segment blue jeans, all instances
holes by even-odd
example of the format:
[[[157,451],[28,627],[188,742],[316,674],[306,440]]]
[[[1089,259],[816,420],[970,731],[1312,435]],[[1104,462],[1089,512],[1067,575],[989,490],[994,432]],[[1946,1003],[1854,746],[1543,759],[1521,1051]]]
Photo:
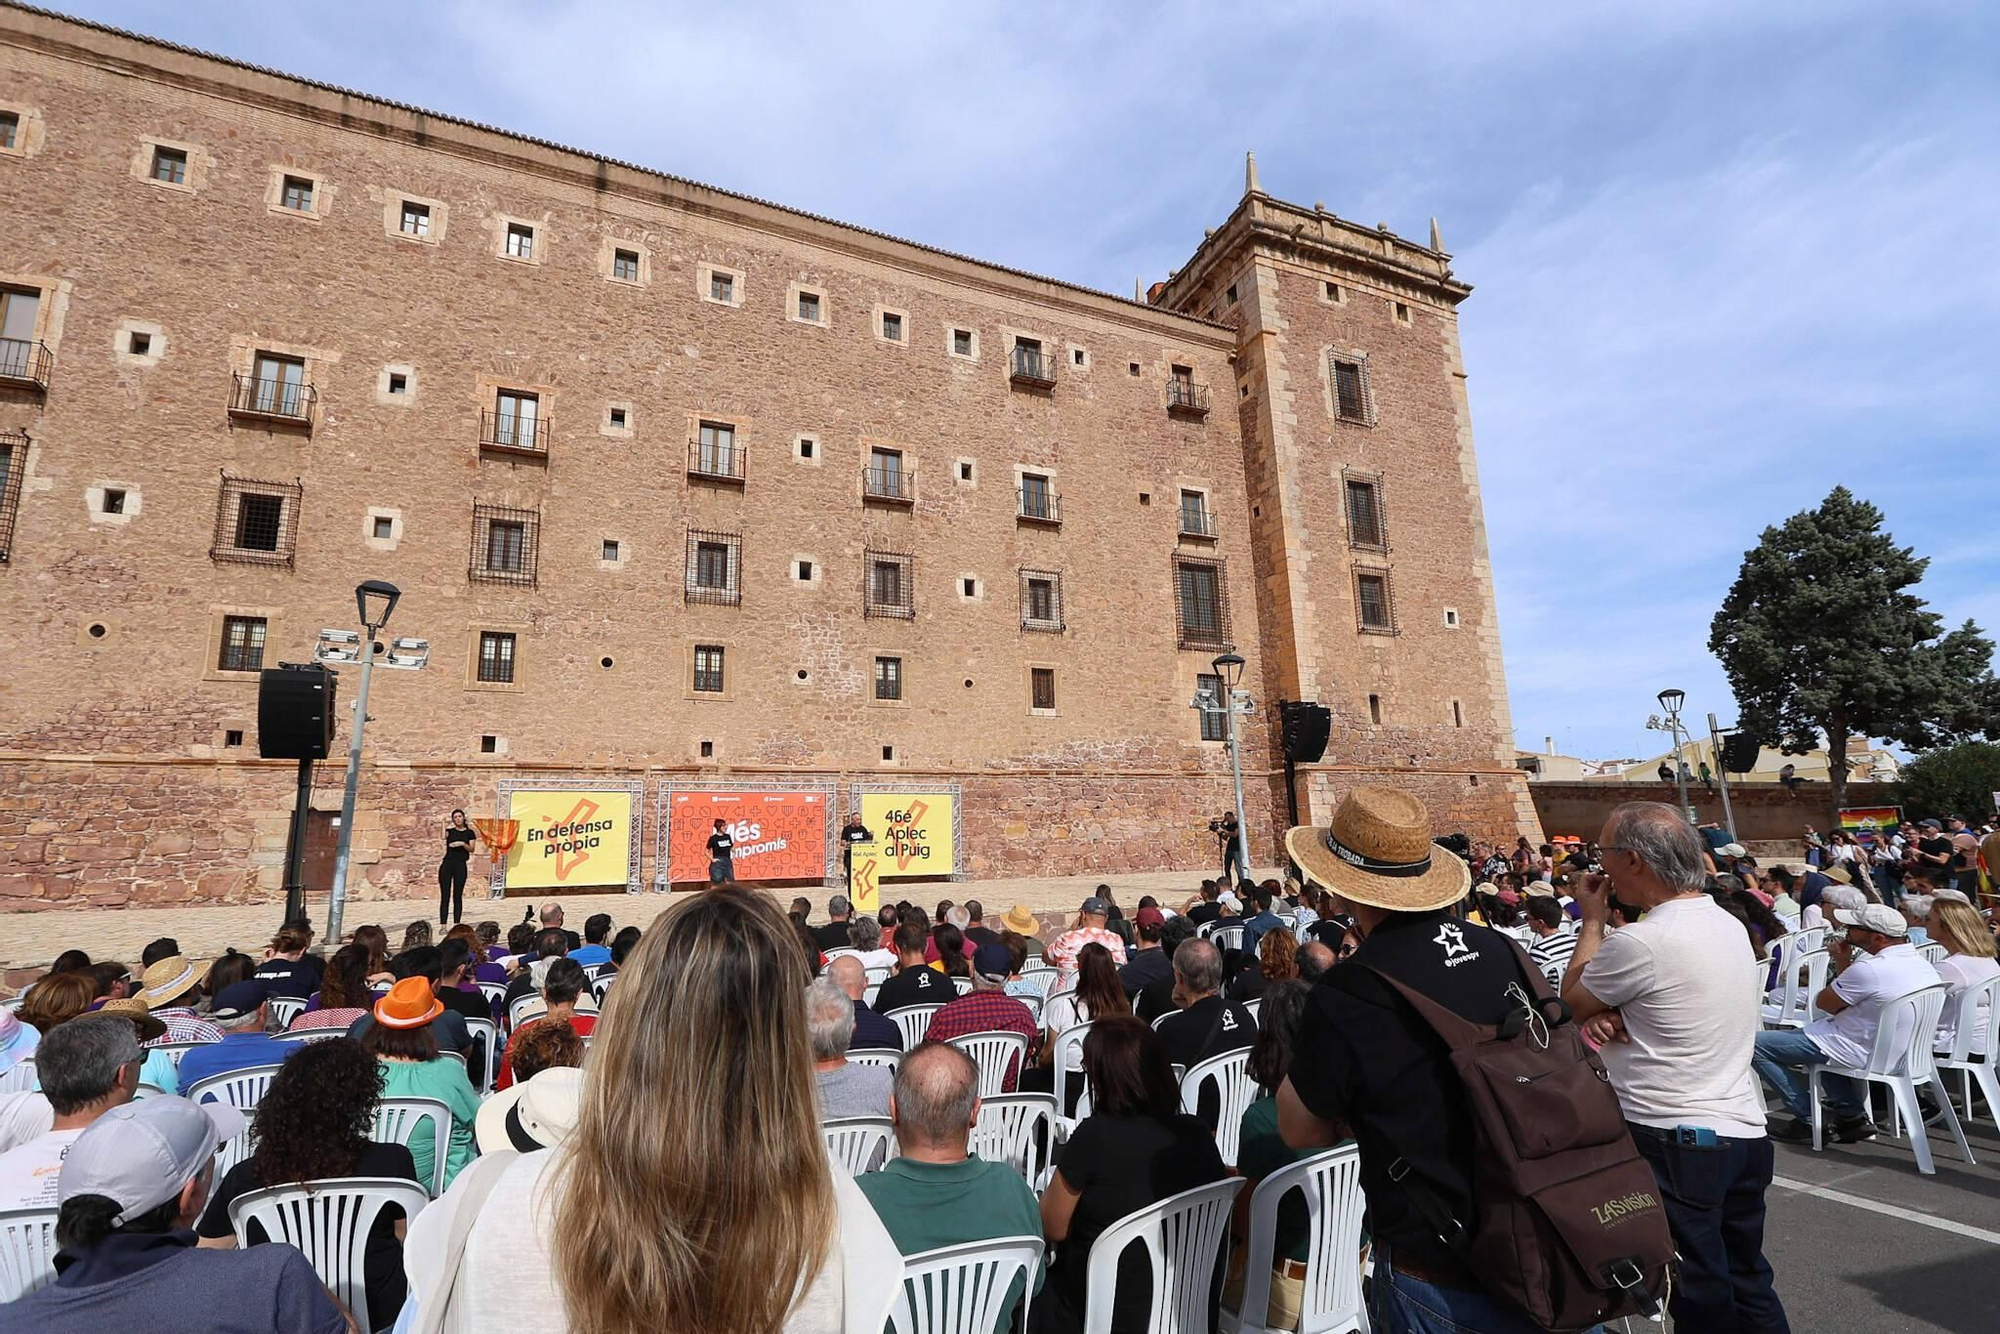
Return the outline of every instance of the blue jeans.
[[[1800,1030],[1785,1029],[1758,1032],[1755,1036],[1752,1066],[1800,1121],[1809,1122],[1813,1113],[1808,1101],[1809,1083],[1803,1072],[1807,1066],[1827,1063],[1828,1055]],[[1868,1115],[1859,1084],[1845,1077],[1822,1076],[1821,1084],[1827,1101],[1841,1118],[1850,1119]]]
[[[1765,1219],[1765,1193],[1773,1175],[1774,1151],[1769,1138],[1721,1138],[1713,1148],[1679,1144],[1671,1131],[1630,1124],[1635,1145],[1655,1172],[1678,1260],[1668,1306],[1677,1328],[1687,1330],[1741,1331],[1745,1334],[1789,1334],[1789,1325],[1773,1284],[1773,1271],[1761,1250]]]
[[[1374,1249],[1375,1268],[1369,1287],[1369,1312],[1374,1334],[1544,1334],[1543,1329],[1515,1307],[1483,1291],[1464,1290],[1435,1285],[1394,1270],[1389,1245],[1377,1239]],[[1604,1327],[1598,1324],[1581,1334],[1603,1334]]]

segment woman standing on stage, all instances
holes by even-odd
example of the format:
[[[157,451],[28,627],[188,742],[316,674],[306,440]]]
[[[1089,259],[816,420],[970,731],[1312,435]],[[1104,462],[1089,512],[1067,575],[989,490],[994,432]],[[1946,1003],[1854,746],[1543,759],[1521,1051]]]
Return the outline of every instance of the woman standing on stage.
[[[462,809],[454,809],[444,832],[445,851],[437,873],[440,895],[439,923],[442,927],[462,922],[464,888],[467,880],[469,858],[479,837],[476,831],[470,826]]]

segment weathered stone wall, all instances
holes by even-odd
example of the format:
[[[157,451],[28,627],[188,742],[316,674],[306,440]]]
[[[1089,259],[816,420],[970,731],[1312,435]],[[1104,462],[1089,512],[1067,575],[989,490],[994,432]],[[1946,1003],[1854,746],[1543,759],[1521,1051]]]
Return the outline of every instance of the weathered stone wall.
[[[1790,855],[1797,856],[1801,840],[1809,825],[1824,835],[1831,827],[1828,785],[1809,782],[1792,791],[1772,782],[1732,785],[1730,793],[1738,841],[1782,843]],[[1628,801],[1678,802],[1674,783],[1535,782],[1527,785],[1545,831],[1595,839],[1611,809]],[[1894,785],[1851,782],[1846,789],[1846,803],[1850,808],[1894,804]],[[1689,796],[1700,821],[1725,823],[1721,796],[1706,792],[1698,782],[1691,784]]]

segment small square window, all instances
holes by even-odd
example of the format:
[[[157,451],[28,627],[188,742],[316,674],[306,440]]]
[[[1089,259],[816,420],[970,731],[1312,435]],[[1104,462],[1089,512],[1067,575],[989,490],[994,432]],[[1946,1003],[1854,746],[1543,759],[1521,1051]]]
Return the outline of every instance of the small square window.
[[[1455,609],[1448,608],[1444,610],[1444,623],[1447,628],[1458,628],[1460,624],[1459,612]]]
[[[1237,287],[1233,284],[1226,290],[1226,300],[1228,304],[1235,304],[1238,299]]]
[[[531,259],[533,255],[534,241],[534,229],[524,224],[510,223],[506,227],[505,252],[508,256],[523,259]]]
[[[974,480],[974,463],[970,461],[962,461],[958,464],[960,481],[970,482]]]
[[[372,534],[375,539],[388,540],[394,536],[394,520],[387,516],[375,516],[372,521]]]
[[[821,322],[822,300],[819,294],[808,292],[799,292],[797,299],[797,316],[800,321],[814,323]]]
[[[882,316],[881,334],[885,340],[899,343],[903,341],[903,315],[892,312],[885,312]]]
[[[506,632],[481,632],[476,680],[485,683],[512,684],[515,679],[515,659],[516,635]]]
[[[408,378],[406,373],[391,372],[388,379],[388,393],[392,395],[406,395],[408,390]]]
[[[404,201],[401,210],[399,228],[403,234],[420,238],[428,237],[431,229],[431,210],[429,205],[411,201]]]
[[[19,146],[19,115],[13,112],[0,112],[0,149],[13,149]]]
[[[816,442],[809,437],[799,439],[798,446],[799,457],[803,459],[811,459],[815,457]]]
[[[973,356],[973,335],[971,331],[963,329],[953,329],[952,334],[952,350],[954,355],[965,357]]]
[[[607,562],[615,562],[619,560],[621,548],[619,540],[614,539],[603,539],[601,545],[601,559]]]
[[[699,744],[699,754],[702,759],[709,759],[714,757],[714,744],[712,740],[702,740]]]
[[[623,429],[627,423],[627,410],[620,407],[615,407],[608,410],[608,425],[615,429]]]
[[[283,177],[281,199],[281,206],[287,210],[310,213],[314,205],[314,183],[309,179],[287,175]]]
[[[897,657],[879,656],[874,659],[874,697],[878,700],[902,700],[902,659]]]
[[[1056,707],[1056,674],[1053,668],[1039,668],[1031,668],[1031,708],[1040,711],[1053,711]]]
[[[735,280],[733,275],[727,273],[712,271],[710,275],[710,299],[719,302],[733,302],[735,298]]]
[[[963,596],[970,598],[977,596],[977,578],[967,577],[961,580],[961,591]]]
[[[1072,350],[1072,358],[1074,366],[1081,367],[1085,365],[1086,359],[1086,352],[1081,348]]]
[[[613,277],[623,281],[635,282],[639,280],[640,267],[639,254],[635,251],[619,249],[614,251],[613,262]]]
[[[480,740],[480,753],[492,754],[498,752],[498,737],[493,734],[483,734]]]
[[[725,649],[720,645],[697,645],[694,652],[693,690],[703,693],[723,693],[725,686]]]
[[[812,561],[802,559],[796,562],[796,577],[801,582],[810,582],[813,576],[814,566]]]
[[[134,331],[129,336],[128,347],[131,354],[139,356],[145,356],[150,354],[151,344],[151,337],[149,333]]]
[[[153,154],[150,173],[153,180],[158,182],[178,185],[186,183],[187,167],[187,155],[184,151],[155,146]]]
[[[102,512],[109,515],[119,515],[125,512],[127,492],[121,489],[107,489],[103,492],[102,507]]]
[[[1343,299],[1342,290],[1338,282],[1326,281],[1324,285],[1325,296],[1328,300],[1338,302]]]
[[[1399,322],[1407,323],[1411,322],[1411,308],[1406,302],[1394,302],[1395,317]]]
[[[1128,365],[1128,374],[1133,377],[1139,376],[1141,372],[1140,362],[1130,362]]]
[[[895,754],[893,745],[884,745],[881,749],[881,757],[884,762],[893,762],[895,758]]]
[[[244,729],[225,729],[224,746],[228,748],[239,748],[244,745],[245,733]]]

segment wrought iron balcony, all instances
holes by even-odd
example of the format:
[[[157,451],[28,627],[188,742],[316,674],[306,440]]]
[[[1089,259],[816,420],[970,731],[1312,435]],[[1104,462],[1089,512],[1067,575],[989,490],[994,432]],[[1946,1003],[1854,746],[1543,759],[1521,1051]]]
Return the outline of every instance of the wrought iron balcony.
[[[0,384],[45,394],[52,371],[53,355],[44,342],[17,339],[0,339]]]
[[[692,438],[689,442],[687,473],[690,477],[706,480],[741,485],[745,480],[745,447]]]
[[[1209,386],[1178,377],[1168,380],[1168,412],[1173,415],[1204,419],[1209,410]]]
[[[484,410],[481,414],[479,447],[484,451],[547,461],[550,441],[550,422],[545,416]]]
[[[1010,365],[1010,377],[1013,384],[1050,390],[1056,385],[1056,360],[1042,350],[1017,343],[1013,348]]]
[[[868,467],[864,469],[864,499],[886,503],[909,505],[914,503],[912,475],[901,468]]]
[[[1017,518],[1024,522],[1058,527],[1061,523],[1061,495],[1046,488],[1023,488],[1017,490]]]
[[[260,378],[250,374],[234,373],[229,413],[232,418],[311,431],[316,403],[316,392],[312,384],[278,378]]]
[[[1217,541],[1218,533],[1215,515],[1204,508],[1199,510],[1183,508],[1180,513],[1179,533],[1182,538],[1209,541]]]

